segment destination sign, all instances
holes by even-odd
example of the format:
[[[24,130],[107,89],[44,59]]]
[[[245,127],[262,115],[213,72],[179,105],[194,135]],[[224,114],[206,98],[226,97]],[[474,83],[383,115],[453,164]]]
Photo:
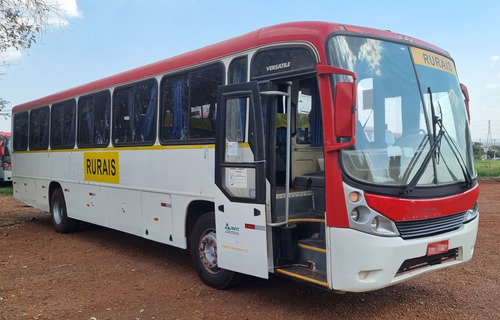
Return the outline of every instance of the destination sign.
[[[457,75],[454,63],[451,59],[436,53],[418,48],[414,47],[410,47],[416,64],[448,72],[452,74]]]
[[[84,180],[89,181],[109,183],[119,184],[119,152],[84,152]]]

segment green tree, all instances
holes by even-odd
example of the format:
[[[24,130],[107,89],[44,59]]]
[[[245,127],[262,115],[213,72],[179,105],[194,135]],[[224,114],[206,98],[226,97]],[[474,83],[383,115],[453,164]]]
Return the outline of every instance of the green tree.
[[[10,116],[10,113],[3,111],[9,102],[4,99],[0,97],[0,116],[2,116],[6,118]]]
[[[9,63],[7,60],[13,51],[20,51],[29,49],[33,43],[36,43],[36,38],[46,31],[49,25],[51,25],[56,21],[63,23],[65,16],[58,6],[58,2],[41,0],[0,0],[0,67],[6,67]],[[9,102],[0,97],[0,116],[8,117],[10,113],[4,111]]]
[[[476,160],[480,160],[482,159],[484,154],[484,150],[481,143],[475,142],[473,145],[473,151],[474,157]]]
[[[53,24],[54,16],[56,21],[62,22],[64,18],[64,14],[58,7],[57,2],[41,0],[0,0],[0,55],[5,65],[5,59],[8,55],[8,50],[24,50],[29,49],[39,35],[46,31],[49,25]]]
[[[492,145],[491,148],[492,148],[492,152],[493,156],[492,158],[499,158],[500,156],[500,146],[498,145]]]

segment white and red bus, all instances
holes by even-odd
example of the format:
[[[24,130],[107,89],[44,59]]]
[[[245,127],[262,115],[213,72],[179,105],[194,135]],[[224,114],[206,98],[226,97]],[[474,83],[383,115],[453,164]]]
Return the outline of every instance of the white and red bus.
[[[0,182],[8,182],[12,181],[12,174],[11,153],[11,149],[10,145],[11,139],[11,132],[0,132]]]
[[[71,232],[81,220],[190,250],[195,269],[205,284],[217,288],[229,287],[242,273],[267,279],[271,272],[339,291],[361,292],[389,286],[425,272],[463,263],[472,258],[478,226],[478,189],[470,135],[466,87],[459,82],[454,63],[447,52],[429,43],[393,32],[332,23],[300,22],[267,27],[223,42],[16,106],[13,110],[13,176],[15,197],[34,207],[51,212],[57,232]]]

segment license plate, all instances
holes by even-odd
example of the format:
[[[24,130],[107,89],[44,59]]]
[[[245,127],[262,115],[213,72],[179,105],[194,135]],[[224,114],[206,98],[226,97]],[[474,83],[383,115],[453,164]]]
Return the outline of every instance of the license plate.
[[[449,241],[447,240],[443,240],[445,241],[441,241],[428,244],[427,249],[427,256],[430,256],[444,253],[448,252],[449,248]]]

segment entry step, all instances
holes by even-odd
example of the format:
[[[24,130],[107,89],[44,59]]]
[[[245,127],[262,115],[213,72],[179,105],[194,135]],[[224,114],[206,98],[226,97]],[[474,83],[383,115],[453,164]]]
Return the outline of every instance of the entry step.
[[[323,287],[328,288],[328,286],[326,274],[322,274],[317,272],[315,272],[310,269],[305,267],[295,266],[288,267],[281,267],[276,269],[275,271],[280,274],[290,277],[294,279],[303,281]]]
[[[299,260],[304,262],[311,266],[310,268],[314,271],[322,274],[326,274],[326,243],[324,239],[303,239],[298,242],[299,254]]]

